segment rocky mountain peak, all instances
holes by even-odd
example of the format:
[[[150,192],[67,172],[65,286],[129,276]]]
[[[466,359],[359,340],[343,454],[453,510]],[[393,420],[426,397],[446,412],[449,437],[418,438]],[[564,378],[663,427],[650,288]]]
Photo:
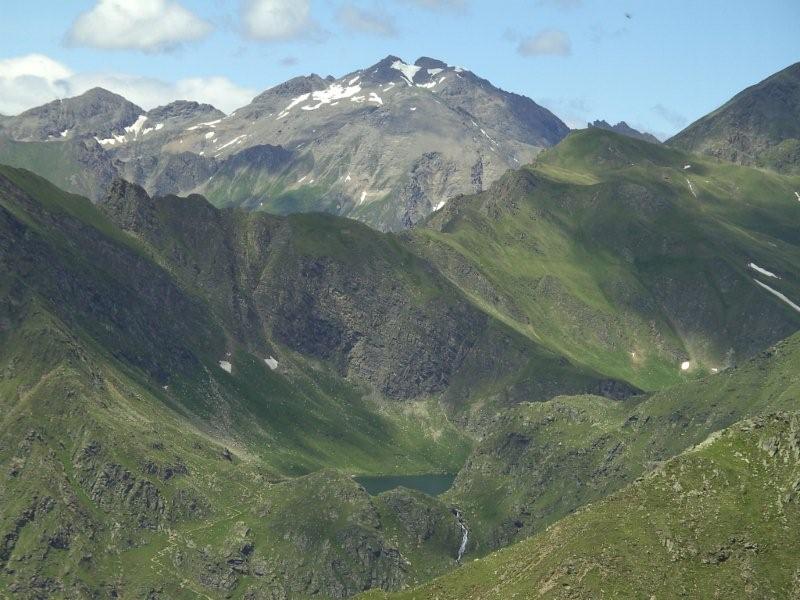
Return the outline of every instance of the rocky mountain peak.
[[[425,69],[448,69],[448,64],[440,60],[428,57],[419,57],[414,64],[419,67]]]
[[[393,54],[370,66],[336,78],[313,74],[296,77],[263,92],[250,103],[226,117],[211,106],[180,100],[146,113],[132,104],[118,116],[95,110],[103,117],[87,121],[82,131],[62,123],[47,129],[43,141],[79,135],[95,137],[120,177],[142,184],[150,194],[204,193],[215,203],[283,213],[323,210],[357,218],[384,230],[408,227],[457,195],[483,190],[509,169],[531,162],[540,150],[560,141],[569,129],[551,113],[525,97],[505,92],[466,70],[425,55],[411,63]],[[95,199],[105,194],[105,180],[97,188],[79,190]],[[231,186],[232,179],[249,182],[243,186]]]
[[[780,172],[800,174],[800,63],[795,63],[738,93],[722,106],[696,121],[665,143],[687,151],[705,154],[744,165],[771,168]]]
[[[256,104],[267,99],[272,99],[277,96],[286,97],[294,97],[315,91],[324,89],[329,83],[317,74],[311,74],[306,76],[301,76],[295,77],[283,83],[270,88],[254,98],[253,104]]]
[[[595,120],[594,122],[588,123],[588,127],[602,129],[615,132],[636,139],[638,139],[652,143],[662,143],[656,137],[649,133],[639,131],[629,126],[625,121],[621,121],[615,125],[610,124],[604,120]]]
[[[139,116],[144,113],[143,109],[117,94],[99,87],[91,89],[76,97],[55,100],[42,106],[30,109],[4,123],[10,135],[16,139],[27,141],[44,140],[91,135],[105,137],[113,132],[133,124]]]
[[[210,120],[224,117],[226,114],[209,104],[203,104],[193,101],[180,100],[150,110],[147,114],[148,119],[159,122],[167,121],[172,119],[187,120],[196,119],[202,117]]]

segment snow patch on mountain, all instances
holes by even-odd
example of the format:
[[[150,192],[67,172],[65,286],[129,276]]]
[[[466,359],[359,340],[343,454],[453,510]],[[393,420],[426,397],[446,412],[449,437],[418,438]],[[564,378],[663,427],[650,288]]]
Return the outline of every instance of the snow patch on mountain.
[[[766,269],[760,267],[751,261],[747,266],[752,269],[766,276],[778,279],[780,279],[780,277]]]
[[[217,148],[216,151],[219,152],[235,144],[241,143],[244,139],[248,137],[246,133],[237,137],[223,145]]]
[[[222,119],[218,119],[212,121],[200,123],[196,125],[190,127],[185,130],[188,131],[193,131],[201,128],[205,128],[209,127],[213,128],[220,123]]]
[[[125,135],[112,134],[111,138],[100,139],[95,136],[95,140],[102,146],[113,146],[118,143],[122,144],[127,141]]]
[[[755,283],[769,292],[775,296],[780,299],[792,308],[798,312],[800,312],[800,306],[793,302],[786,296],[782,293],[778,291],[756,279],[754,279]]]
[[[398,60],[392,63],[391,68],[392,68],[400,72],[408,83],[409,85],[413,85],[413,80],[416,75],[421,69],[421,67],[414,65],[410,65],[400,60]]]
[[[309,111],[318,109],[325,105],[330,104],[335,101],[352,97],[359,93],[362,89],[360,85],[344,86],[335,83],[325,90],[311,92],[311,99],[317,102],[318,104],[302,106],[301,109]],[[288,111],[292,106],[291,104],[284,112]]]
[[[309,93],[305,93],[293,99],[289,105],[276,117],[276,120],[281,120],[288,115],[292,108],[306,101],[312,95]]]
[[[148,118],[146,115],[140,115],[137,119],[131,126],[125,127],[125,131],[129,133],[133,134],[135,140],[139,135],[144,125]]]

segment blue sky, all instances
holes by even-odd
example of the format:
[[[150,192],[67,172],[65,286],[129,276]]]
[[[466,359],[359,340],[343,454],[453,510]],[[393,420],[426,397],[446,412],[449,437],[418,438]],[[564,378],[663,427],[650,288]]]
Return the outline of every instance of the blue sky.
[[[298,74],[340,75],[370,65],[390,53],[411,61],[425,54],[467,68],[507,90],[524,94],[549,108],[572,126],[582,126],[587,119],[625,120],[664,138],[716,107],[743,88],[800,59],[800,1],[684,0],[389,0],[382,2],[359,0],[29,0],[4,5],[0,34],[0,112],[8,114],[97,84],[114,89],[146,107],[190,94],[230,111],[258,92]]]

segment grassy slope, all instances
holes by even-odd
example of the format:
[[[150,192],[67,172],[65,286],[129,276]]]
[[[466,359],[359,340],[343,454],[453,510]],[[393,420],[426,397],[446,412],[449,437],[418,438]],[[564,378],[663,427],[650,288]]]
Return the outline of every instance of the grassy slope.
[[[715,162],[596,129],[573,133],[558,146],[543,153],[532,167],[508,174],[490,190],[474,198],[456,199],[411,234],[418,251],[435,263],[474,300],[533,340],[597,371],[652,390],[722,368],[795,331],[800,324],[800,315],[752,282],[757,274],[746,266],[750,261],[783,277],[765,281],[791,298],[800,298],[797,267],[800,263],[799,238],[793,224],[800,210],[792,191],[800,186],[800,180]],[[681,373],[680,363],[691,360],[691,370]]]
[[[391,588],[430,578],[452,567],[461,531],[446,503],[401,490],[372,500],[346,473],[454,471],[463,461],[472,441],[452,426],[435,400],[377,404],[325,365],[283,350],[280,369],[272,372],[247,344],[231,341],[228,321],[214,312],[215,299],[196,296],[169,265],[161,249],[123,233],[85,199],[65,193],[27,172],[3,168],[0,220],[2,247],[0,365],[4,420],[0,429],[0,481],[3,495],[0,531],[5,541],[0,589],[20,596],[86,594],[144,595],[154,590],[171,597],[239,595],[268,588],[294,597],[351,595],[369,585]],[[414,268],[421,261],[390,236],[375,234],[358,224],[312,215],[293,217],[288,224],[296,233],[292,251],[308,256],[334,256],[354,270],[366,269],[378,255],[387,255],[415,294],[407,299],[422,304],[445,293],[427,271]],[[576,380],[576,371],[548,356],[544,364],[560,365],[561,377]],[[233,372],[227,375],[215,363],[230,350]],[[529,362],[530,344],[519,338],[517,352]],[[506,330],[499,339],[514,344]],[[304,477],[283,478],[312,471]]]
[[[800,421],[796,413],[781,413],[740,423],[674,459],[632,485],[556,523],[544,533],[467,565],[421,588],[390,596],[394,598],[476,598],[527,598],[778,597],[793,597],[799,592],[796,568],[797,530],[800,525],[797,482],[800,475],[800,449],[797,438]],[[386,597],[376,592],[366,597]]]
[[[266,486],[267,481],[329,465],[350,472],[415,472],[451,469],[461,462],[471,443],[451,426],[435,402],[378,407],[326,365],[286,352],[280,370],[272,373],[249,344],[230,344],[227,321],[210,298],[199,300],[189,282],[154,265],[170,268],[166,253],[122,234],[85,200],[64,194],[25,173],[6,169],[3,173],[40,200],[37,209],[4,196],[2,207],[39,256],[4,265],[12,274],[0,281],[10,309],[2,335],[24,330],[29,339],[70,338],[85,356],[80,369],[47,346],[10,340],[3,346],[19,353],[4,358],[8,398],[21,402],[13,428],[3,428],[2,469],[8,480],[26,451],[35,465],[8,490],[25,501],[3,516],[3,531],[10,531],[40,495],[63,496],[67,481],[83,504],[66,502],[53,519],[44,516],[14,545],[15,561],[43,549],[42,542],[57,533],[57,523],[80,518],[80,535],[99,527],[99,543],[76,542],[66,563],[57,541],[40,561],[49,577],[70,580],[65,567],[90,586],[109,583],[115,560],[132,565],[123,589],[141,589],[173,575],[170,565],[181,564],[201,593],[226,594],[218,579],[200,581],[201,573],[230,574],[230,558],[245,560],[253,569],[234,576],[236,596],[267,579],[287,590],[303,579],[352,593],[365,578],[383,586],[410,583],[449,568],[458,531],[441,501],[431,508],[439,527],[429,543],[387,497],[371,501],[346,478],[330,470]],[[785,276],[773,285],[795,298],[796,233],[789,225],[793,209],[780,203],[792,180],[694,160],[690,172],[682,171],[683,155],[636,146],[626,148],[614,137],[593,139],[597,146],[566,144],[530,172],[507,182],[513,195],[457,212],[442,230],[418,233],[417,248],[451,266],[471,265],[470,279],[450,268],[451,280],[497,321],[487,330],[498,340],[480,350],[484,353],[513,351],[527,359],[500,375],[488,372],[480,351],[471,357],[448,391],[474,409],[488,399],[502,398],[530,373],[545,383],[535,394],[522,385],[513,399],[554,395],[577,373],[592,382],[592,369],[654,389],[680,379],[674,363],[688,354],[697,365],[694,376],[719,363],[723,343],[702,344],[706,329],[693,332],[666,311],[649,284],[668,274],[683,277],[695,256],[662,257],[650,237],[670,247],[699,243],[704,273],[712,273],[722,264],[734,272],[732,288],[718,288],[726,343],[750,326],[756,348],[782,328],[796,328],[796,318],[779,301],[747,288],[746,258]],[[618,489],[655,461],[671,456],[751,409],[748,388],[771,391],[791,379],[791,370],[767,381],[735,375],[750,366],[645,400],[620,404],[589,396],[512,409],[473,456],[490,453],[508,431],[555,422],[541,448],[564,444],[544,466],[562,477],[538,500],[519,492],[529,465],[513,461],[486,463],[488,478],[471,491],[466,469],[448,500],[464,503],[481,550],[508,539],[507,526],[518,514],[537,531],[574,507]],[[81,568],[79,553],[115,542],[110,519],[122,506],[102,506],[103,494],[75,479],[81,455],[93,437],[110,453],[104,464],[123,464],[130,473],[140,473],[170,499],[187,480],[212,513],[178,503],[180,518],[158,517],[172,534],[135,531],[122,559],[114,552]],[[336,255],[343,264],[368,271],[371,252],[386,253],[422,304],[443,292],[396,239],[312,214],[288,220],[298,233],[291,251],[309,257]],[[326,548],[326,565],[364,555],[360,548],[378,549],[377,564],[349,564],[344,577],[315,569],[306,558],[316,547]],[[197,479],[182,477],[160,483],[143,468],[185,458]],[[581,496],[582,474],[564,479],[564,466],[588,451],[587,460],[576,464],[592,473],[609,469]],[[55,463],[52,446],[85,423],[89,436],[68,445]],[[39,316],[25,315],[18,326],[13,313],[24,304],[41,306],[42,320],[59,324],[39,332]],[[84,282],[94,295],[51,287],[47,266],[59,281]],[[233,447],[238,474],[231,485],[228,461],[219,459],[219,443]],[[44,444],[29,440],[26,432],[42,424],[41,414],[51,414]],[[650,261],[630,267],[628,234]],[[63,389],[78,389],[74,410],[60,415]],[[215,364],[230,350],[235,371],[227,376]],[[412,564],[407,577],[394,561],[397,547]],[[613,150],[595,170],[590,164],[608,140]],[[255,560],[240,557],[251,536],[257,540]],[[640,364],[627,357],[630,342],[642,343]],[[557,357],[559,352],[588,367],[581,373]],[[767,408],[783,406],[780,394],[764,397]],[[176,452],[159,450],[162,438],[175,441]],[[169,596],[193,595],[170,582]],[[136,309],[117,313],[97,300]],[[685,183],[689,177],[704,204],[697,203]],[[625,164],[632,151],[648,165]],[[42,377],[53,383],[25,395]],[[677,240],[662,235],[667,228],[683,231]],[[154,296],[137,295],[152,280]],[[172,338],[187,342],[176,356]],[[619,210],[607,210],[616,197],[624,200]],[[749,299],[766,309],[752,315]],[[632,207],[643,220],[627,222]],[[658,335],[652,335],[651,317],[660,325]],[[345,541],[356,545],[336,556]],[[135,265],[133,272],[118,269],[120,264]],[[120,326],[130,339],[114,337]],[[75,243],[89,236],[95,246]],[[188,421],[195,433],[180,433]]]
[[[229,375],[216,366],[228,345],[223,323],[200,301],[184,296],[167,281],[164,293],[180,296],[172,302],[156,294],[142,298],[154,278],[169,278],[150,261],[158,258],[151,248],[120,231],[86,200],[62,192],[29,173],[7,169],[2,172],[38,200],[33,206],[7,195],[2,200],[4,208],[30,228],[35,245],[26,259],[53,267],[23,281],[47,299],[53,311],[65,315],[87,343],[134,363],[135,375],[167,404],[174,404],[194,420],[204,421],[206,429],[255,453],[283,472],[299,473],[327,466],[357,472],[409,472],[452,471],[458,467],[469,447],[469,440],[455,430],[435,404],[422,399],[415,417],[398,407],[378,407],[363,399],[364,391],[342,380],[329,369],[293,354],[285,369],[273,372],[245,347],[234,344],[234,372]],[[96,295],[110,298],[107,306],[95,307],[89,294],[78,288],[71,296],[52,288],[52,279],[65,278],[83,283]],[[24,261],[10,265],[9,285],[21,285]],[[112,244],[121,257],[101,263],[93,259],[99,247],[113,256],[107,244]],[[114,268],[121,263],[135,271],[122,278]],[[127,323],[117,314],[121,303],[126,313],[135,313]],[[86,243],[75,244],[69,237],[83,237]],[[126,334],[117,333],[122,325]]]
[[[743,365],[703,379],[674,386],[648,396],[619,403],[592,396],[564,397],[541,403],[522,404],[498,416],[459,473],[453,489],[447,493],[447,499],[462,508],[473,533],[470,553],[481,554],[522,537],[533,535],[582,506],[598,500],[628,484],[660,462],[703,440],[709,433],[720,430],[744,418],[780,410],[800,410],[800,334],[796,334]]]
[[[0,427],[0,528],[4,541],[0,556],[5,571],[0,580],[0,589],[19,597],[109,595],[140,597],[154,592],[171,598],[232,597],[278,590],[298,596],[320,593],[330,596],[359,591],[367,580],[390,587],[427,578],[452,567],[459,529],[446,505],[432,499],[404,498],[408,515],[424,515],[432,535],[422,540],[406,526],[388,494],[373,500],[354,481],[336,471],[323,471],[300,478],[284,479],[259,458],[236,450],[229,455],[222,444],[163,404],[163,400],[115,367],[115,361],[86,347],[36,301],[28,300],[24,308],[4,306],[3,319],[14,323],[0,343],[0,394],[3,418]],[[364,561],[363,546],[376,550],[378,555]],[[308,562],[308,552],[314,552],[318,561]]]
[[[0,592],[20,597],[106,596],[241,597],[248,592],[332,596],[351,595],[369,585],[391,587],[428,578],[452,567],[460,529],[445,503],[400,491],[373,499],[345,473],[453,470],[462,462],[470,442],[450,425],[434,402],[422,401],[398,407],[380,407],[362,398],[363,393],[333,374],[298,357],[289,373],[271,372],[260,359],[239,348],[233,356],[234,372],[228,376],[214,364],[220,328],[201,306],[174,299],[165,275],[151,262],[151,249],[116,229],[87,200],[62,193],[29,173],[5,169],[3,173],[38,200],[5,185],[1,198],[0,355],[0,547]],[[175,336],[197,353],[169,365],[166,390],[153,367],[186,350],[169,347],[153,361],[135,354],[158,352],[158,344]],[[288,479],[283,475],[319,469],[323,465],[336,468]],[[122,345],[111,331],[121,325],[128,335]],[[169,321],[193,323],[191,336]],[[152,299],[142,291],[150,285],[157,291]],[[117,267],[121,259],[128,266],[121,278]],[[91,259],[100,247],[103,263]]]

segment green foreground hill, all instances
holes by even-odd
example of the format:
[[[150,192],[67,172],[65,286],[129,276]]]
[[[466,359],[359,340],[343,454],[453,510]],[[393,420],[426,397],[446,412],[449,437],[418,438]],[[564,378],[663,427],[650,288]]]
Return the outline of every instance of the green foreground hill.
[[[781,411],[800,411],[800,334],[796,334],[746,363],[697,381],[676,385],[655,393],[621,402],[593,396],[560,397],[547,402],[525,403],[501,413],[485,431],[445,498],[460,507],[471,527],[470,555],[481,555],[519,539],[539,533],[559,519],[626,486],[660,463],[703,441],[706,437],[743,419]]]
[[[669,461],[626,488],[558,522],[539,535],[467,565],[419,589],[389,596],[373,593],[370,598],[446,599],[535,598],[793,598],[800,592],[797,561],[798,545],[796,533],[800,524],[800,419],[796,413],[781,413],[740,422]]]

